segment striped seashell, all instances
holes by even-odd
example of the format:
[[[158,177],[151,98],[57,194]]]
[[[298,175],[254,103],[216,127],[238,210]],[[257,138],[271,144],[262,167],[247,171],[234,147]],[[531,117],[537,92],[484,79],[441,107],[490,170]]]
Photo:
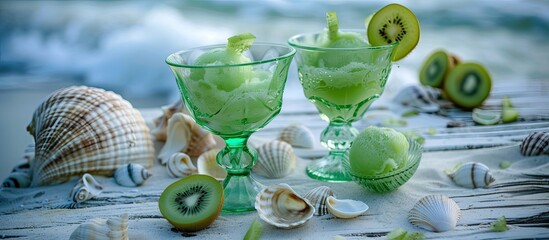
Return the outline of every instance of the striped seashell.
[[[411,210],[408,219],[410,223],[424,229],[435,232],[445,232],[454,229],[461,215],[461,211],[456,202],[444,195],[428,195],[419,200]]]
[[[415,108],[423,112],[436,112],[440,110],[440,107],[436,100],[441,97],[441,90],[426,86],[415,85],[411,85],[401,89],[396,95],[393,99],[393,101],[399,104],[406,106],[410,106]]]
[[[313,134],[310,129],[303,125],[296,124],[292,124],[292,125],[285,127],[279,134],[277,139],[288,143],[294,147],[303,148],[307,148],[309,149],[314,148],[315,138]]]
[[[219,149],[212,149],[200,155],[197,160],[197,168],[198,174],[203,174],[208,175],[213,177],[219,181],[223,181],[227,175],[227,171],[218,164],[217,165],[216,159],[217,153],[221,150]]]
[[[73,202],[78,204],[88,200],[100,194],[103,190],[103,186],[90,174],[86,173],[82,177],[76,184],[71,191],[69,195],[69,199]]]
[[[256,174],[269,178],[280,178],[284,177],[288,175],[292,172],[296,165],[296,156],[294,152],[292,147],[288,143],[281,141],[275,140],[264,144],[257,149],[258,153],[258,158],[256,163],[252,170]]]
[[[165,142],[167,138],[167,132],[168,120],[177,112],[182,112],[187,114],[188,113],[185,108],[182,101],[178,100],[173,104],[161,107],[163,114],[154,120],[153,123],[154,125],[151,130],[151,134],[154,136],[157,141]]]
[[[10,188],[25,188],[30,186],[31,182],[30,175],[28,171],[14,171],[9,174],[2,184],[3,187]]]
[[[174,178],[180,178],[188,176],[197,173],[197,169],[192,162],[191,158],[186,154],[184,153],[174,153],[170,158],[167,163],[166,168],[169,175]]]
[[[183,152],[192,157],[198,156],[203,153],[215,147],[217,144],[212,134],[201,128],[189,115],[177,112],[168,120],[168,133],[166,142],[158,156],[162,164],[166,164],[169,159],[174,153]]]
[[[329,212],[334,216],[338,218],[344,218],[344,219],[357,217],[365,213],[369,208],[369,206],[363,202],[349,199],[337,199],[330,195],[327,199],[327,207]]]
[[[288,229],[297,227],[308,221],[314,215],[314,207],[305,199],[301,197],[287,184],[277,184],[265,188],[256,196],[255,207],[260,218],[267,223],[276,227]]]
[[[59,183],[69,180],[71,176],[76,176],[86,173],[111,176],[118,167],[128,163],[138,163],[148,167],[152,166],[154,158],[154,146],[147,126],[141,114],[128,102],[115,93],[95,88],[81,86],[61,89],[51,94],[35,111],[32,120],[27,129],[35,140],[35,159],[30,162],[31,182],[31,186],[47,185]]]
[[[312,204],[315,209],[315,215],[322,216],[328,213],[327,204],[327,199],[330,195],[335,197],[335,195],[331,187],[325,186],[320,186],[313,189],[307,193],[303,196],[306,199]]]
[[[532,132],[524,139],[520,146],[521,152],[522,155],[527,156],[534,156],[544,154],[549,154],[549,133],[547,132]]]
[[[128,214],[126,213],[119,217],[115,217],[107,220],[99,218],[95,218],[87,222],[80,225],[74,230],[69,239],[72,240],[89,240],[93,239],[118,240],[128,240]]]
[[[141,185],[152,175],[149,172],[146,168],[139,164],[130,163],[120,167],[115,171],[114,178],[117,183],[122,186],[129,187],[133,187]]]
[[[488,167],[482,163],[474,162],[468,162],[461,165],[455,172],[448,174],[449,177],[457,184],[463,187],[472,188],[486,187],[490,184],[496,180],[492,175]]]

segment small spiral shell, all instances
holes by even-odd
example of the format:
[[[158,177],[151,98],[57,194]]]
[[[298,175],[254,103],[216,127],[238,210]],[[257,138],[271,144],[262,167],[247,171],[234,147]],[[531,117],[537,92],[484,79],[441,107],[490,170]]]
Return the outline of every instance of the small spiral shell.
[[[2,184],[3,187],[10,188],[24,188],[29,187],[31,183],[30,174],[26,171],[15,171],[11,173],[7,177]]]
[[[179,178],[188,176],[197,173],[197,169],[192,162],[191,157],[184,153],[174,153],[170,158],[167,163],[166,168],[169,175],[174,178]]]
[[[485,187],[494,182],[496,180],[491,173],[489,168],[485,165],[481,163],[475,162],[468,162],[463,164],[454,172],[448,175],[455,183],[463,187],[470,188],[474,188]]]
[[[129,187],[133,187],[138,186],[144,183],[151,175],[146,168],[139,164],[130,163],[122,166],[117,169],[114,175],[114,179],[119,185]]]
[[[547,132],[532,132],[524,139],[520,146],[521,152],[522,155],[527,156],[534,156],[544,154],[549,154],[549,133]]]
[[[69,199],[75,203],[81,203],[90,199],[100,194],[103,190],[103,186],[90,174],[86,173],[82,177],[76,184],[71,191],[69,195]]]

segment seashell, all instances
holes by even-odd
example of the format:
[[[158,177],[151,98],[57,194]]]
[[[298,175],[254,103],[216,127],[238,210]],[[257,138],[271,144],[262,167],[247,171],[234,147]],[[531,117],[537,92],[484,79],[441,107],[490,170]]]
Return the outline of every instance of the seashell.
[[[315,215],[321,216],[326,214],[328,213],[327,204],[326,204],[328,196],[335,196],[334,192],[333,192],[332,188],[331,188],[327,186],[320,186],[313,189],[303,196],[306,199],[312,204],[315,209]]]
[[[415,85],[410,85],[400,90],[393,99],[393,101],[401,105],[414,107],[423,112],[436,112],[440,110],[440,107],[436,100],[441,96],[440,90],[433,88],[425,86]]]
[[[212,149],[200,155],[197,160],[197,168],[198,174],[203,174],[211,176],[220,181],[223,181],[227,175],[227,171],[223,168],[217,164],[216,159],[217,153],[221,150],[217,149]]]
[[[314,148],[315,138],[313,134],[310,129],[303,125],[294,124],[285,128],[280,132],[278,136],[278,140],[286,142],[290,144],[291,146],[301,148],[310,148],[308,149]]]
[[[468,162],[461,165],[455,172],[448,174],[448,175],[454,182],[460,186],[470,188],[474,188],[485,187],[495,181],[495,179],[492,175],[488,167],[482,163],[472,162]]]
[[[269,178],[280,178],[284,177],[288,175],[292,172],[296,165],[296,156],[291,145],[287,143],[282,141],[275,140],[262,145],[257,149],[258,153],[258,158],[256,163],[252,170],[256,174]]]
[[[279,184],[264,188],[256,197],[255,207],[260,218],[267,223],[276,227],[289,229],[290,228],[298,227],[308,221],[314,215],[314,207],[305,199],[301,197],[287,184]]]
[[[327,196],[327,208],[330,213],[336,217],[341,218],[353,218],[363,214],[369,209],[369,206],[363,202],[349,199],[337,199],[332,196]]]
[[[113,92],[95,88],[81,86],[61,89],[53,93],[35,110],[32,121],[27,128],[28,132],[35,138],[35,159],[30,162],[31,186],[55,184],[69,180],[71,176],[76,176],[86,173],[111,176],[118,167],[128,163],[138,163],[148,167],[152,166],[154,158],[154,145],[147,126],[139,111],[133,108],[131,104]]]
[[[30,175],[28,171],[14,171],[9,174],[2,184],[3,187],[10,188],[25,188],[30,186],[31,182]]]
[[[151,130],[151,134],[154,136],[157,141],[165,142],[167,138],[167,132],[168,120],[177,112],[189,113],[186,110],[182,101],[179,100],[171,105],[161,107],[163,113],[160,117],[156,118],[153,122],[154,126]]]
[[[184,153],[174,153],[170,158],[167,163],[166,168],[168,172],[168,173],[171,177],[178,178],[184,177],[197,173],[197,169],[192,162],[191,158],[186,154]]]
[[[419,200],[411,210],[408,219],[410,223],[424,229],[435,232],[443,232],[454,229],[461,215],[461,211],[456,202],[444,195],[428,195]]]
[[[217,144],[212,134],[201,128],[189,115],[177,112],[168,121],[168,133],[166,142],[158,156],[162,164],[166,164],[170,157],[177,152],[183,152],[192,157],[197,156],[215,147]]]
[[[114,177],[115,181],[121,186],[132,187],[138,186],[144,183],[144,181],[148,179],[151,175],[146,168],[139,164],[130,163],[122,166],[118,168],[115,172]]]
[[[549,133],[547,132],[532,132],[524,139],[520,146],[521,152],[522,155],[527,156],[534,156],[544,154],[549,154]]]
[[[76,203],[81,203],[90,199],[100,194],[103,190],[103,186],[99,184],[95,178],[91,174],[86,173],[82,177],[76,184],[71,191],[69,196],[70,200]]]
[[[126,213],[119,217],[115,217],[107,220],[99,218],[95,218],[87,222],[80,225],[74,230],[69,239],[72,240],[80,240],[103,239],[111,239],[128,240],[128,214]]]

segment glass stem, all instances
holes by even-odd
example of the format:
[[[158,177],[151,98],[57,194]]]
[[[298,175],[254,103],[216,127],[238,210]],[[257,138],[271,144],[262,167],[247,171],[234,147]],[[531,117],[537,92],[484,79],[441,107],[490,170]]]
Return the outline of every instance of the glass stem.
[[[359,133],[357,129],[353,127],[350,122],[330,122],[328,127],[321,133],[321,144],[325,147],[329,149],[330,155],[334,155],[341,156],[345,155],[351,146],[353,141]]]

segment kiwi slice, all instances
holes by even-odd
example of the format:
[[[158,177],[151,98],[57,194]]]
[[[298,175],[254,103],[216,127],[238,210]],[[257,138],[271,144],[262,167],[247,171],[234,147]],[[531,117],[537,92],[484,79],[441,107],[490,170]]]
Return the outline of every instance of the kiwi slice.
[[[444,82],[449,72],[459,63],[459,59],[456,56],[448,54],[446,51],[440,49],[432,53],[423,64],[420,70],[419,75],[419,79],[422,84],[425,85],[438,88],[442,88]]]
[[[223,205],[224,198],[224,194],[222,186],[217,180],[210,176],[197,174],[186,177],[171,184],[163,191],[159,199],[159,208],[162,215],[174,226],[178,229],[184,231],[197,231],[205,228],[211,224],[217,217],[220,213]]]
[[[403,58],[415,48],[419,40],[420,33],[420,29],[418,20],[414,13],[407,8],[399,4],[389,4],[378,11],[374,14],[368,23],[367,30],[367,34],[370,44],[376,46],[390,44],[397,42],[400,44],[396,47],[392,60],[397,61]]]
[[[470,109],[480,106],[489,95],[490,93],[492,83],[490,75],[482,64],[469,62],[460,64],[450,71],[444,85],[443,89],[446,97],[459,107]]]

